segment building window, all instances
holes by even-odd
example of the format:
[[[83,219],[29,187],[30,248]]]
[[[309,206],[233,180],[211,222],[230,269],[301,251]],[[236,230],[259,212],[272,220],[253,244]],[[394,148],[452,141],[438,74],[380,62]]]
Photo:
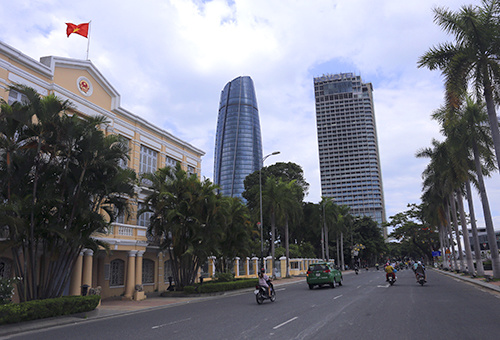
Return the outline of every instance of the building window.
[[[196,169],[192,166],[188,165],[187,168],[187,174],[190,175],[196,174]]]
[[[8,104],[11,105],[15,102],[19,102],[24,105],[25,105],[28,103],[28,99],[26,95],[17,91],[13,89],[12,88],[9,92],[8,100]]]
[[[158,152],[147,147],[141,145],[140,158],[140,173],[154,173],[157,169],[157,156]]]
[[[110,262],[110,286],[123,286],[124,284],[124,261],[120,259],[116,259]]]
[[[170,167],[175,168],[179,161],[167,155],[165,159],[165,165]]]
[[[171,260],[167,260],[165,261],[164,262],[164,282],[169,282],[169,277],[173,277],[173,269],[172,262]]]
[[[142,214],[137,216],[137,225],[145,227],[149,227],[150,223],[150,218],[152,217],[153,213],[151,212],[146,212]],[[142,209],[146,208],[146,205],[142,203],[139,203],[138,206],[138,211],[142,210]]]
[[[120,159],[118,162],[119,167],[123,169],[125,169],[129,166],[128,165],[129,160],[126,158],[124,159]],[[128,149],[130,145],[130,140],[122,136],[120,136],[122,139],[123,144],[127,146]]]
[[[11,276],[11,265],[12,261],[10,259],[4,258],[0,258],[0,278],[10,278]]]
[[[145,284],[150,284],[154,283],[154,266],[155,268],[154,261],[153,261],[149,259],[143,259],[142,278],[142,283]]]

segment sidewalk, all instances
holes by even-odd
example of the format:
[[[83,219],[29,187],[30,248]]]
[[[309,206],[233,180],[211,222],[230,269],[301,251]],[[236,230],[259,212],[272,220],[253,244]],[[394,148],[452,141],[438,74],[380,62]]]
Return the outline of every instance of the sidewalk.
[[[94,311],[66,316],[57,317],[5,325],[0,325],[0,340],[9,335],[23,332],[43,329],[51,327],[75,323],[86,322],[93,320],[115,317],[115,316],[135,313],[143,311],[165,308],[181,304],[192,303],[200,301],[219,297],[252,292],[254,288],[244,289],[222,293],[218,295],[202,296],[172,297],[149,296],[147,299],[140,301],[131,301],[114,298],[105,299],[101,301],[101,305]],[[278,279],[274,281],[274,285],[278,287],[296,282],[305,281],[305,277],[293,277],[289,278]]]
[[[434,270],[445,275],[451,276],[464,281],[495,291],[500,293],[500,281],[491,281],[487,282],[485,278],[480,278],[476,277],[474,278],[469,275],[462,273],[457,273],[434,268],[431,268]],[[492,277],[493,271],[485,271],[485,275]]]

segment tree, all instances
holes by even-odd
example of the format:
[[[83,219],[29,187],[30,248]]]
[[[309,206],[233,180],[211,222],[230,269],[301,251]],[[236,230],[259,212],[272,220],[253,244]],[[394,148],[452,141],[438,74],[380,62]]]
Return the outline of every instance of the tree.
[[[112,208],[115,204],[121,207],[126,205],[127,198],[133,196],[135,176],[132,171],[119,168],[119,161],[127,157],[127,147],[117,135],[105,136],[100,127],[108,123],[104,117],[80,117],[75,112],[67,113],[72,110],[70,103],[51,95],[42,98],[34,89],[19,85],[11,88],[25,95],[26,102],[10,105],[2,101],[0,116],[0,183],[1,193],[0,217],[8,231],[8,239],[1,242],[2,248],[11,248],[15,274],[23,279],[18,283],[18,290],[21,301],[61,296],[69,278],[72,266],[83,248],[89,248],[96,251],[99,246],[107,247],[92,237],[96,232],[105,231],[113,217]]]
[[[208,256],[216,252],[220,243],[216,241],[223,235],[219,224],[220,212],[223,208],[219,196],[214,193],[216,188],[208,179],[201,182],[196,175],[188,176],[178,163],[175,168],[168,167],[159,169],[154,173],[146,173],[142,176],[150,193],[147,196],[145,200],[146,208],[139,210],[138,215],[147,212],[152,212],[148,233],[161,237],[161,248],[169,253],[172,265],[174,280],[180,289],[195,282],[197,272]]]
[[[423,205],[409,204],[407,211],[402,212],[390,217],[390,222],[387,223],[388,226],[392,226],[394,230],[389,236],[394,238],[400,242],[407,253],[400,255],[416,258],[424,257],[428,262],[432,255],[432,251],[439,248],[439,236],[437,232],[437,227],[424,223],[423,210]]]
[[[239,198],[222,196],[218,198],[220,201],[221,208],[218,214],[218,222],[220,229],[220,234],[218,242],[217,253],[219,267],[217,268],[221,272],[227,272],[231,270],[231,266],[237,256],[247,256],[250,251],[250,242],[252,230],[249,216],[248,209]]]
[[[453,108],[459,108],[461,99],[468,91],[468,87],[471,82],[477,98],[484,97],[486,104],[490,127],[496,155],[498,168],[500,169],[500,135],[496,113],[495,104],[500,98],[500,66],[498,62],[500,51],[500,22],[498,18],[500,11],[500,2],[496,0],[482,0],[482,7],[462,6],[460,11],[456,13],[443,8],[436,8],[434,21],[446,31],[455,36],[455,43],[442,44],[432,48],[419,59],[418,67],[427,67],[432,70],[440,69],[445,77],[446,97],[446,105]],[[494,228],[487,224],[486,228],[492,256],[493,268],[493,274],[494,278],[500,278],[500,260],[497,247]]]

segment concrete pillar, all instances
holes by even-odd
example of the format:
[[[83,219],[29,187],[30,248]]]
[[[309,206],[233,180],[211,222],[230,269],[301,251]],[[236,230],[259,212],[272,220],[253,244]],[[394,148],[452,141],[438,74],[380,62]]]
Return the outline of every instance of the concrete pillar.
[[[143,263],[143,257],[144,251],[138,251],[136,257],[135,279],[135,283],[134,288],[138,285],[142,285]],[[134,289],[134,300],[138,301],[143,300],[146,298],[145,294],[143,290],[139,291],[138,291]]]
[[[252,258],[252,263],[251,265],[253,269],[253,275],[257,276],[258,273],[259,275],[259,258],[255,256],[253,257]]]
[[[129,300],[133,298],[133,296],[135,289],[135,271],[136,263],[135,259],[137,252],[137,250],[130,250],[132,251],[128,251],[128,257],[127,272],[125,286],[125,292],[124,299],[128,299]]]
[[[241,258],[237,257],[235,259],[234,265],[234,269],[235,277],[239,277],[240,276],[239,269],[239,263],[240,259]]]
[[[250,263],[250,258],[248,257],[246,257],[245,262],[245,276],[249,277],[248,276],[250,275],[250,271],[249,267]]]
[[[214,256],[210,256],[208,260],[208,267],[209,275],[210,277],[214,277],[215,273],[215,258]]]
[[[80,252],[79,256],[77,258],[73,267],[70,286],[70,290],[69,294],[72,295],[81,295],[82,276],[83,262],[83,252]]]
[[[90,289],[91,286],[92,288],[92,274],[93,254],[93,250],[89,249],[85,249],[84,251],[83,264],[83,276],[82,285],[88,285]]]
[[[136,255],[136,259],[135,278],[135,285],[141,285],[142,283],[142,275],[143,261],[143,257],[144,251],[138,251]]]
[[[286,270],[287,272],[286,263],[286,258],[287,257],[283,256],[279,258],[280,262],[280,273],[282,278],[286,277]]]

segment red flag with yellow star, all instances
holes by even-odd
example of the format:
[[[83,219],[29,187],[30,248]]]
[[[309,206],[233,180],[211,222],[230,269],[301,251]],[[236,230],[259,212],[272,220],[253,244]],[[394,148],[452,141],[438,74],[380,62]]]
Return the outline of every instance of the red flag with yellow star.
[[[71,35],[69,34],[75,33],[85,37],[88,38],[89,24],[90,23],[84,23],[77,25],[70,23],[66,23],[67,27],[66,33],[68,38]]]

